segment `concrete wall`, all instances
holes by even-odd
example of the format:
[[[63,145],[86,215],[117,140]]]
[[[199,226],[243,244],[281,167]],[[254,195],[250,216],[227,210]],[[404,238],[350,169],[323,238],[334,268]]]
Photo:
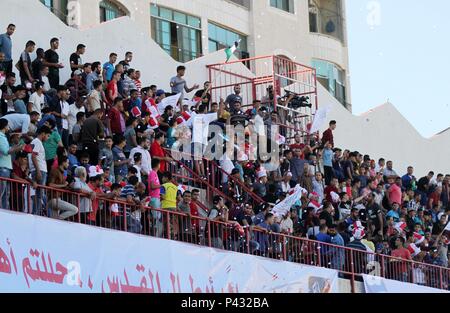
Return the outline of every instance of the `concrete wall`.
[[[100,25],[91,29],[79,30],[67,26],[36,0],[22,1],[2,0],[7,10],[0,10],[0,19],[5,25],[12,21],[18,26],[13,38],[13,59],[17,60],[27,40],[32,39],[37,43],[37,47],[48,48],[51,37],[60,37],[60,48],[58,52],[62,63],[67,66],[61,72],[61,80],[66,81],[69,76],[69,57],[79,43],[84,43],[87,47],[86,53],[83,57],[84,62],[107,61],[110,52],[118,52],[120,60],[124,57],[124,53],[129,50],[134,52],[133,67],[142,71],[142,79],[144,86],[153,83],[164,89],[169,89],[169,78],[175,74],[175,69],[178,64],[141,30],[140,25],[126,16]],[[319,84],[319,105],[333,107],[328,119],[336,119],[339,123],[335,135],[337,146],[370,154],[372,158],[383,157],[394,161],[394,168],[401,174],[405,173],[408,165],[412,164],[416,169],[416,176],[424,175],[430,170],[437,172],[450,173],[449,157],[450,153],[450,130],[429,139],[423,138],[395,108],[392,104],[385,104],[364,115],[355,116],[350,113]],[[186,63],[188,69],[186,79],[190,85],[197,83],[201,84],[208,79],[206,65],[223,62],[225,58],[223,50]],[[248,69],[237,63],[232,70],[250,76]]]

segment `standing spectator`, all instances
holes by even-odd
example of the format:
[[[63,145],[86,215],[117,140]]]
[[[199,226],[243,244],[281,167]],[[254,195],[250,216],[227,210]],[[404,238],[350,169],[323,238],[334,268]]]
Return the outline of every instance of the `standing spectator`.
[[[73,138],[72,134],[73,132],[73,128],[77,123],[77,116],[79,112],[85,113],[84,99],[82,98],[78,98],[73,104],[69,105],[68,110],[67,120],[68,124],[69,139],[69,143],[73,143]]]
[[[49,120],[48,123],[52,132],[49,138],[43,144],[45,151],[46,160],[47,164],[47,168],[50,169],[57,154],[57,151],[58,147],[62,147],[64,146],[60,135],[56,127],[55,128],[55,123],[53,120]]]
[[[106,89],[106,97],[107,101],[110,106],[114,104],[115,99],[119,97],[119,94],[118,83],[121,78],[120,77],[121,73],[118,71],[114,71],[112,75],[112,79],[109,82]]]
[[[129,157],[130,153],[133,148],[137,147],[137,140],[136,133],[135,129],[138,124],[138,120],[134,117],[130,117],[127,121],[127,127],[124,134],[126,141],[126,146],[124,149],[124,151],[127,157]]]
[[[14,106],[15,112],[19,114],[27,114],[27,107],[23,99],[26,97],[27,91],[26,93],[27,89],[23,86],[20,85],[15,88],[14,96],[15,94]]]
[[[83,65],[81,57],[85,52],[85,50],[86,46],[82,44],[78,44],[75,52],[70,55],[70,65],[72,73],[72,74],[77,70],[81,70],[83,69]]]
[[[192,238],[191,239],[192,234],[191,211],[191,192],[189,191],[185,191],[182,195],[182,201],[179,201],[179,202],[177,206],[177,211],[186,215],[188,216],[179,216],[179,224],[181,232],[181,239],[184,241],[191,242]]]
[[[117,60],[117,54],[115,53],[111,53],[109,57],[109,61],[104,64],[103,67],[103,81],[105,84],[109,83],[112,79],[115,69],[115,64]]]
[[[85,63],[83,66],[81,77],[82,84],[83,83],[86,87],[87,80],[87,76],[92,73],[92,64],[90,63]]]
[[[333,132],[336,128],[337,126],[337,122],[333,120],[329,122],[329,128],[323,133],[322,140],[322,145],[325,145],[328,141],[331,145],[331,148],[334,148],[334,139]]]
[[[161,161],[160,164],[160,172],[163,173],[167,171],[167,165],[166,163],[171,161],[170,157],[166,156],[166,153],[162,147],[165,141],[165,137],[163,133],[160,132],[155,135],[155,139],[150,148],[150,154],[153,160],[154,159],[158,159]]]
[[[407,260],[412,260],[411,254],[408,249],[404,248],[405,243],[405,239],[402,237],[394,237],[392,241],[392,249],[391,256],[396,258],[403,259],[399,260],[390,259],[393,265],[393,272],[395,279],[404,282],[408,282],[408,264],[401,260]]]
[[[123,150],[126,144],[126,138],[122,135],[115,135],[113,140],[114,142],[114,146],[112,150],[114,162],[114,169],[115,181],[118,183],[125,180],[128,174],[128,166],[130,161],[125,155]]]
[[[31,65],[32,69],[32,75],[35,80],[40,80],[40,72],[43,66],[44,56],[45,56],[45,52],[42,48],[38,48],[36,51],[36,57],[33,61]]]
[[[97,80],[93,82],[93,88],[88,95],[87,100],[87,108],[89,113],[92,114],[95,110],[100,109],[104,109],[102,99],[102,91],[103,93],[102,86],[102,82],[99,80]]]
[[[238,84],[236,84],[233,89],[234,91],[234,93],[227,96],[226,101],[225,99],[225,104],[228,105],[229,108],[233,108],[236,102],[242,103],[243,100],[241,94],[240,96],[241,90],[241,86]]]
[[[137,90],[137,88],[134,81],[135,77],[135,70],[130,68],[130,69],[127,70],[123,80],[123,91],[122,95],[124,98],[128,98],[130,95],[131,90]]]
[[[399,203],[399,204],[403,203],[402,198],[401,183],[401,179],[398,179],[400,178],[395,176],[391,176],[388,178],[388,182],[390,186],[388,190],[387,191],[387,195],[389,203],[392,207],[392,203]]]
[[[325,178],[325,184],[329,185],[331,180],[335,175],[334,176],[333,165],[333,161],[332,163],[333,155],[332,144],[328,142],[327,144],[326,142],[323,152],[323,162]]]
[[[59,85],[58,87],[57,85],[57,95],[52,100],[49,104],[49,107],[51,111],[51,114],[55,116],[56,122],[56,124],[61,134],[62,130],[62,120],[68,117],[66,115],[64,118],[62,111],[65,106],[64,102],[66,102],[69,96],[68,93],[68,89],[67,87],[63,85]]]
[[[33,152],[29,156],[29,165],[32,178],[38,185],[46,185],[48,169],[47,168],[45,148],[44,149],[43,143],[48,140],[52,132],[50,128],[46,126],[42,126],[42,127],[38,129],[36,138],[32,140],[31,144],[33,147]],[[43,196],[43,191],[40,189],[36,190],[35,198],[33,202],[33,214],[42,215],[42,208],[41,203]]]
[[[45,52],[45,59],[43,63],[46,67],[47,65],[49,69],[48,77],[51,88],[56,88],[60,85],[59,70],[64,67],[59,61],[59,56],[56,51],[59,47],[59,38],[52,38],[50,42],[50,49]]]
[[[45,102],[45,97],[44,92],[45,94],[44,83],[39,81],[35,83],[35,91],[30,97],[28,103],[28,111],[29,113],[33,112],[37,112],[40,116],[42,113],[42,107],[44,106]]]
[[[42,65],[42,66],[39,73],[40,75],[41,76],[37,79],[44,83],[44,88],[46,92],[50,90],[51,88],[48,77],[49,71],[49,67],[45,65]]]
[[[1,115],[5,115],[10,112],[14,112],[14,100],[15,96],[14,94],[16,79],[16,75],[13,73],[7,73],[5,83],[1,86],[0,86],[2,93],[2,100]]]
[[[113,107],[110,109],[109,114],[110,125],[111,133],[114,134],[123,135],[126,129],[123,104],[123,99],[119,97],[117,97],[113,102]]]
[[[104,112],[100,109],[94,110],[94,114],[84,121],[83,126],[83,131],[81,137],[81,141],[83,145],[83,149],[89,153],[89,159],[94,162],[98,162],[99,148],[99,139],[104,138],[104,131],[103,124],[101,120]]]
[[[130,159],[133,160],[133,157],[135,153],[141,153],[142,155],[142,172],[143,176],[148,176],[150,172],[152,169],[152,160],[149,151],[150,145],[150,141],[151,140],[146,137],[137,137],[137,142],[138,146],[132,149],[130,153]],[[143,177],[143,180],[145,180],[145,177]]]
[[[203,104],[206,106],[207,110],[209,110],[211,99],[210,88],[211,90],[211,83],[207,80],[204,84],[204,89],[200,90],[197,91],[194,96],[194,100]],[[262,101],[255,100],[254,103],[255,107],[255,103],[260,105]],[[251,111],[255,114],[251,114],[254,116],[259,108],[258,106],[255,111]]]
[[[30,40],[26,44],[25,50],[22,53],[18,62],[18,67],[20,75],[21,80],[21,84],[25,87],[27,87],[27,83],[29,83],[33,84],[34,82],[31,58],[30,55],[34,50],[35,48],[35,42],[34,42]]]
[[[78,213],[78,208],[74,205],[67,202],[61,199],[61,193],[57,191],[49,191],[49,198],[48,207],[50,211],[49,217],[55,217],[59,219],[66,219]],[[60,156],[58,159],[58,167],[51,170],[49,178],[49,186],[53,188],[63,189],[67,187],[68,183],[65,178],[64,173],[69,168],[69,162],[67,156]]]
[[[87,75],[86,80],[86,86],[87,92],[90,92],[95,89],[94,84],[95,81],[100,80],[100,82],[102,78],[101,73],[102,69],[101,64],[100,62],[93,62],[91,66],[91,72]]]
[[[135,72],[134,83],[139,93],[139,96],[141,96],[142,84],[141,79],[140,81],[141,76],[141,72],[140,70],[136,70]]]
[[[402,178],[402,184],[403,188],[408,189],[412,189],[413,187],[413,183],[415,187],[416,181],[416,177],[413,175],[414,169],[411,165],[407,168],[407,172]]]
[[[99,157],[100,160],[102,160],[102,164],[103,168],[109,168],[111,173],[110,177],[107,177],[109,181],[113,182],[114,183],[115,182],[114,171],[114,157],[112,152],[113,144],[113,138],[109,136],[105,138],[105,147],[101,149]]]
[[[388,161],[386,164],[386,168],[383,171],[383,176],[387,177],[394,176],[398,176],[394,169],[393,168],[393,163],[392,161]]]
[[[11,155],[23,149],[23,145],[18,145],[14,147],[10,147],[6,134],[9,130],[8,124],[8,120],[2,118],[0,121],[0,177],[7,178],[11,178],[11,172],[13,168],[12,164]],[[1,208],[5,209],[9,209],[9,199],[10,183],[4,181],[0,181],[0,190]]]
[[[6,73],[12,73],[12,41],[11,36],[14,34],[16,27],[14,24],[9,24],[7,28],[6,33],[0,35],[0,52],[5,54],[4,55],[5,57],[4,61],[6,64]]]
[[[170,85],[172,93],[177,94],[181,93],[182,95],[180,98],[180,100],[184,98],[184,92],[189,93],[193,91],[194,90],[199,88],[199,84],[195,84],[192,88],[187,87],[187,83],[183,77],[184,76],[186,71],[186,67],[184,66],[178,66],[177,69],[177,75],[171,78],[170,83]]]
[[[83,149],[83,144],[81,140],[81,132],[85,119],[85,113],[83,112],[78,112],[76,116],[76,124],[73,126],[72,131],[71,143],[76,145],[77,147],[77,155],[79,155]]]
[[[133,58],[133,53],[131,52],[126,52],[125,57],[126,58],[118,63],[121,65],[122,65],[125,72],[129,70],[130,68],[130,64]]]

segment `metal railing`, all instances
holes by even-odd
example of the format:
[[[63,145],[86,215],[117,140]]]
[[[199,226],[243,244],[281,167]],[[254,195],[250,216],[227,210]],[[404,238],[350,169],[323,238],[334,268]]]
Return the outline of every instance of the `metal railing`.
[[[129,232],[161,238],[176,240],[195,245],[204,246],[279,260],[332,269],[339,271],[342,278],[351,279],[352,292],[354,292],[354,282],[361,279],[363,274],[412,283],[439,289],[449,290],[450,282],[450,269],[433,265],[393,257],[297,237],[282,233],[277,233],[254,226],[243,227],[236,221],[229,221],[227,209],[221,209],[219,216],[221,220],[210,219],[181,212],[152,208],[147,205],[99,194],[95,196],[69,190],[40,186],[34,192],[30,183],[0,177],[1,195],[8,198],[10,205],[4,209],[47,216],[52,215],[49,211],[53,211],[53,217],[59,218],[55,208],[64,208],[68,203],[78,210],[65,220],[77,223]],[[49,199],[55,199],[51,205]]]

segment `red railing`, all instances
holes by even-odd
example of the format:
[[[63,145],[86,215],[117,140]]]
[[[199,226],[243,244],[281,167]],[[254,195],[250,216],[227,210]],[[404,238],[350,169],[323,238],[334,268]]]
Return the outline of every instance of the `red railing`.
[[[450,269],[429,264],[416,262],[335,245],[264,230],[257,226],[242,227],[235,221],[227,221],[227,211],[223,210],[220,215],[222,221],[195,216],[181,212],[152,208],[148,206],[102,195],[91,197],[87,194],[44,186],[38,186],[36,193],[30,194],[32,189],[31,184],[1,177],[2,188],[7,188],[11,196],[9,209],[26,213],[32,212],[33,205],[45,209],[40,211],[47,212],[48,198],[57,199],[53,207],[72,205],[79,211],[65,220],[156,237],[182,241],[187,243],[244,253],[313,266],[317,266],[336,270],[340,272],[342,278],[351,279],[353,292],[355,280],[361,280],[361,275],[365,274],[412,283],[435,288],[449,290]],[[36,204],[36,196],[41,191],[44,202]],[[96,214],[91,210],[97,209]]]

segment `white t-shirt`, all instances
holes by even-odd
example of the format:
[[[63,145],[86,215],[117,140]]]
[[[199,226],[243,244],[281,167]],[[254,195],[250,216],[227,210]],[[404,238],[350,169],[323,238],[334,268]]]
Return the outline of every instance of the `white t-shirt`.
[[[34,111],[37,112],[41,115],[41,110],[43,106],[45,103],[45,98],[44,94],[40,95],[37,94],[37,92],[35,92],[30,96],[29,101],[29,103],[32,103],[31,113],[32,112]]]
[[[83,106],[80,108],[79,108],[74,104],[73,104],[69,106],[68,120],[69,134],[72,134],[73,127],[76,123],[77,122],[76,115],[80,112],[85,112],[85,107]]]
[[[30,145],[34,145],[33,152],[34,153],[36,153],[36,156],[39,168],[41,172],[48,172],[47,169],[46,157],[45,152],[44,146],[39,138],[34,138]],[[32,161],[32,158],[30,153],[29,158],[30,172],[36,171],[36,169]]]
[[[46,92],[47,91],[51,89],[51,87],[49,83],[48,77],[46,76],[41,76],[41,80],[44,84],[44,88]]]
[[[61,102],[61,114],[68,116],[69,112],[69,105],[66,101],[62,101],[64,102]],[[68,130],[69,128],[68,119],[62,119],[62,128]]]

